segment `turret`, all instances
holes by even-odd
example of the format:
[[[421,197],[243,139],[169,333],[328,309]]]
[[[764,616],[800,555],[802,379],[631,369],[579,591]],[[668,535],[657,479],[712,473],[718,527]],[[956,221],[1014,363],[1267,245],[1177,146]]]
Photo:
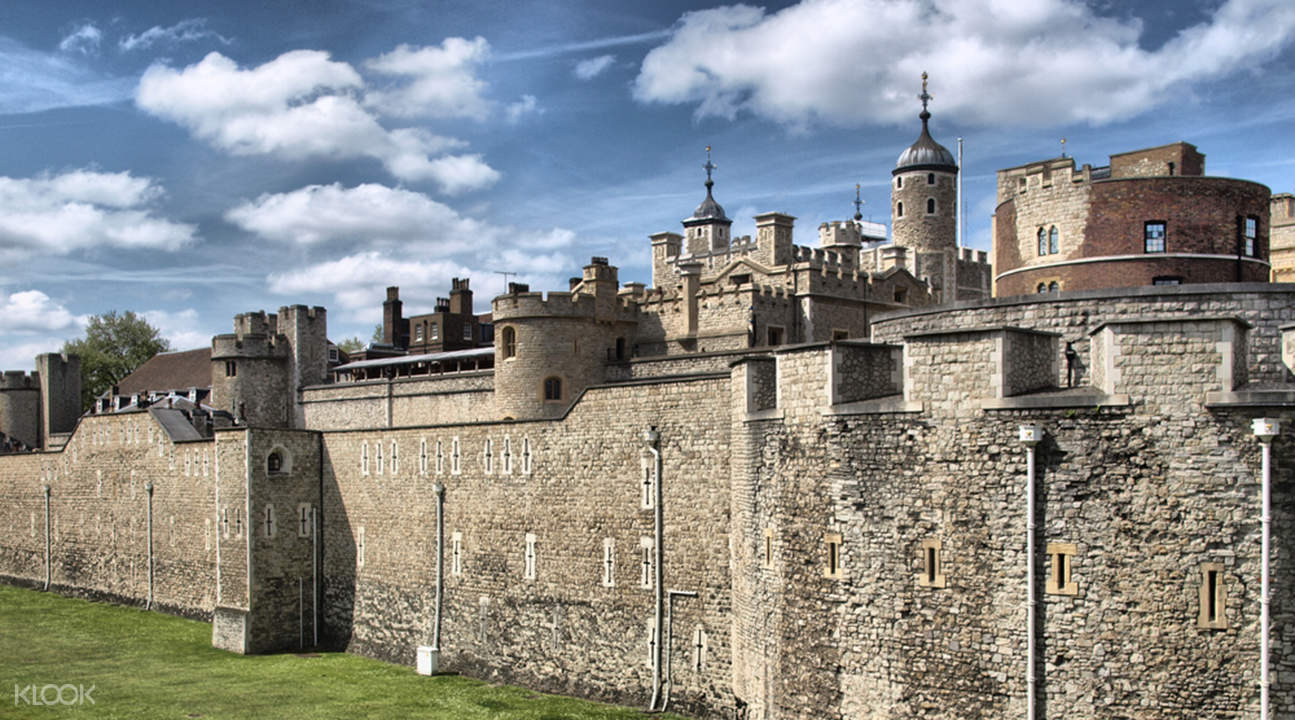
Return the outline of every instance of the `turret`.
[[[755,216],[757,232],[757,254],[755,259],[768,266],[785,265],[793,261],[793,233],[795,217],[783,213],[773,212],[765,212]]]
[[[213,406],[231,412],[239,423],[262,427],[289,427],[292,419],[289,389],[291,384],[290,349],[288,339],[277,332],[277,316],[259,311],[237,315],[234,320],[235,333],[215,336],[212,341],[212,389],[210,401]]]
[[[714,198],[712,192],[714,184],[711,173],[718,167],[711,162],[710,146],[707,146],[707,162],[703,167],[708,175],[705,182],[706,197],[690,217],[682,221],[685,231],[686,253],[694,255],[727,250],[730,242],[731,220],[726,216],[722,207]]]
[[[929,282],[936,293],[944,300],[952,300],[956,285],[957,229],[957,198],[958,167],[954,156],[930,136],[928,123],[931,116],[926,106],[931,97],[926,90],[927,75],[923,72],[922,111],[919,115],[923,127],[918,139],[900,155],[892,175],[892,236],[896,245],[909,248],[914,275]]]
[[[35,448],[41,446],[41,428],[40,411],[41,407],[40,378],[38,373],[28,373],[21,371],[5,371],[0,377],[0,431],[5,437],[6,443],[17,441],[27,448]],[[5,448],[0,444],[0,452]]]
[[[62,442],[55,442],[56,436],[65,435],[73,431],[81,414],[81,396],[80,356],[47,352],[36,357],[36,364],[40,382],[42,431],[40,440],[47,449]]]

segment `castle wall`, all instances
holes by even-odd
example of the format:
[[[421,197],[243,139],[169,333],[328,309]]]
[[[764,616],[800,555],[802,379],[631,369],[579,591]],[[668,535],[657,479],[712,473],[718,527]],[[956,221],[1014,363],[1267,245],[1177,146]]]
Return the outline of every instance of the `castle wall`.
[[[214,472],[210,441],[172,442],[148,412],[84,417],[62,451],[0,456],[0,484],[7,499],[0,507],[0,526],[12,529],[0,538],[0,574],[27,585],[45,585],[45,518],[43,484],[50,485],[50,579],[53,587],[65,592],[143,605],[148,597],[148,483],[152,483],[154,607],[187,615],[210,616],[215,604]]]
[[[591,389],[563,420],[325,433],[325,554],[327,626],[332,637],[357,652],[412,664],[416,645],[430,644],[435,571],[435,481],[445,483],[445,595],[442,659],[445,669],[552,690],[645,705],[650,693],[649,622],[653,614],[653,589],[641,586],[643,540],[653,538],[653,511],[642,504],[645,454],[642,433],[652,424],[661,432],[664,463],[665,587],[700,593],[676,600],[673,707],[724,706],[729,695],[728,638],[728,379],[711,379]],[[701,672],[693,669],[694,631],[700,624],[708,640]],[[604,539],[614,544],[614,586],[603,585]],[[535,535],[535,576],[526,578],[526,534]],[[460,574],[454,574],[454,533],[460,534]],[[399,469],[392,476],[391,443],[398,445]],[[421,473],[422,441],[427,440],[427,474]],[[485,440],[491,440],[491,467],[486,472]],[[512,470],[507,473],[503,453],[507,438]],[[459,473],[452,470],[457,439]]]
[[[306,428],[314,430],[329,430],[416,425],[454,420],[464,422],[494,420],[493,371],[480,371],[441,376],[399,378],[316,386],[305,389],[302,394]]]

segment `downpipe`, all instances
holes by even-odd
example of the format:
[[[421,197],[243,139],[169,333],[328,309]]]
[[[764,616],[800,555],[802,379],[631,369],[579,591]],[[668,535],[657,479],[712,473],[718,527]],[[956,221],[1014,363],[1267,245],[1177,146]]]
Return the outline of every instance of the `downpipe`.
[[[1036,720],[1036,617],[1037,607],[1035,569],[1035,508],[1036,462],[1035,448],[1042,437],[1042,429],[1034,425],[1022,425],[1019,429],[1019,440],[1026,447],[1027,459],[1026,503],[1025,514],[1026,538],[1027,628],[1027,653],[1025,671],[1027,700],[1026,715],[1027,720]]]
[[[651,426],[644,434],[643,438],[654,458],[654,551],[655,555],[654,580],[654,616],[652,666],[652,694],[647,711],[656,711],[661,697],[662,659],[662,638],[664,607],[663,556],[663,495],[662,458],[659,445],[660,435],[655,426]]]
[[[436,577],[436,584],[432,649],[435,656],[439,661],[443,600],[444,560],[443,554],[444,540],[444,510],[445,486],[437,481],[434,486],[434,491],[436,495],[436,530],[437,534]]]
[[[43,589],[47,591],[50,589],[52,568],[51,563],[51,487],[49,483],[43,483],[45,525],[45,576]]]
[[[1261,665],[1260,688],[1260,720],[1269,720],[1270,662],[1270,580],[1271,506],[1271,442],[1280,430],[1280,423],[1277,419],[1259,418],[1252,421],[1252,429],[1262,446],[1261,560],[1261,574],[1260,661]]]
[[[146,605],[145,610],[152,610],[154,598],[154,554],[153,531],[153,495],[154,487],[151,482],[146,482],[144,488],[146,492],[147,554],[148,568],[148,583]]]

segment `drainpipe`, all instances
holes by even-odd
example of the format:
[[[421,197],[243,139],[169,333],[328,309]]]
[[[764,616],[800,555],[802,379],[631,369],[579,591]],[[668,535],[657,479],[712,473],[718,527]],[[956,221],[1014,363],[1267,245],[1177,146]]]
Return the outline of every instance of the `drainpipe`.
[[[49,483],[43,483],[43,487],[45,518],[45,573],[44,590],[48,591],[51,584],[51,512],[50,507],[51,491],[51,487]]]
[[[1260,656],[1261,668],[1260,691],[1260,720],[1267,720],[1269,716],[1269,668],[1270,622],[1269,618],[1270,590],[1271,487],[1271,444],[1273,439],[1280,431],[1280,420],[1269,418],[1257,418],[1252,421],[1252,431],[1262,444],[1262,500],[1261,581]]]
[[[319,531],[318,512],[317,508],[311,508],[312,561],[312,614],[313,646],[318,648],[319,640],[319,619],[320,615],[318,606],[320,585],[319,580],[319,574],[321,565],[319,551]]]
[[[1026,511],[1026,572],[1027,594],[1027,654],[1026,665],[1027,711],[1026,716],[1027,720],[1036,720],[1036,630],[1036,584],[1034,567],[1035,555],[1035,486],[1036,482],[1035,459],[1035,447],[1042,437],[1042,429],[1036,425],[1022,425],[1019,429],[1019,440],[1026,448],[1027,458]]]
[[[662,631],[664,608],[663,563],[663,521],[662,458],[659,446],[660,435],[655,426],[651,426],[644,434],[643,438],[654,459],[655,486],[654,509],[654,540],[655,562],[653,649],[652,664],[652,682],[653,690],[648,710],[653,711],[657,708],[661,689]]]
[[[148,587],[146,603],[146,610],[151,610],[153,602],[154,586],[153,528],[153,521],[152,504],[154,488],[152,482],[146,482],[144,488],[146,490],[147,526],[148,583]]]
[[[443,559],[444,531],[444,508],[445,486],[438,481],[433,488],[436,495],[436,526],[437,530],[436,583],[434,622],[432,641],[433,665],[433,673],[439,664],[440,640],[442,621],[444,565]]]

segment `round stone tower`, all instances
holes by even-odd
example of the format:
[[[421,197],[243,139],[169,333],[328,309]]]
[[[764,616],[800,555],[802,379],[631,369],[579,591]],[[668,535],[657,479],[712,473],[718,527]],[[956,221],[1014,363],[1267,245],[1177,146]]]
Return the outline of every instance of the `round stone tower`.
[[[922,123],[921,133],[916,141],[901,153],[892,174],[892,234],[895,245],[908,248],[912,262],[910,268],[914,275],[929,282],[942,301],[954,299],[956,289],[957,231],[957,197],[958,165],[952,153],[933,139],[929,132],[927,103],[931,98],[926,89],[927,75],[923,72],[922,112],[918,115]]]
[[[212,406],[232,413],[239,423],[259,427],[291,427],[290,404],[290,364],[288,339],[278,333],[277,316],[258,311],[235,316],[235,333],[214,336],[212,344],[212,391],[210,399]]]
[[[0,440],[9,442],[18,441],[28,448],[36,448],[41,446],[40,399],[40,382],[38,374],[34,372],[29,374],[22,371],[7,371],[0,375],[0,431],[5,437]]]

